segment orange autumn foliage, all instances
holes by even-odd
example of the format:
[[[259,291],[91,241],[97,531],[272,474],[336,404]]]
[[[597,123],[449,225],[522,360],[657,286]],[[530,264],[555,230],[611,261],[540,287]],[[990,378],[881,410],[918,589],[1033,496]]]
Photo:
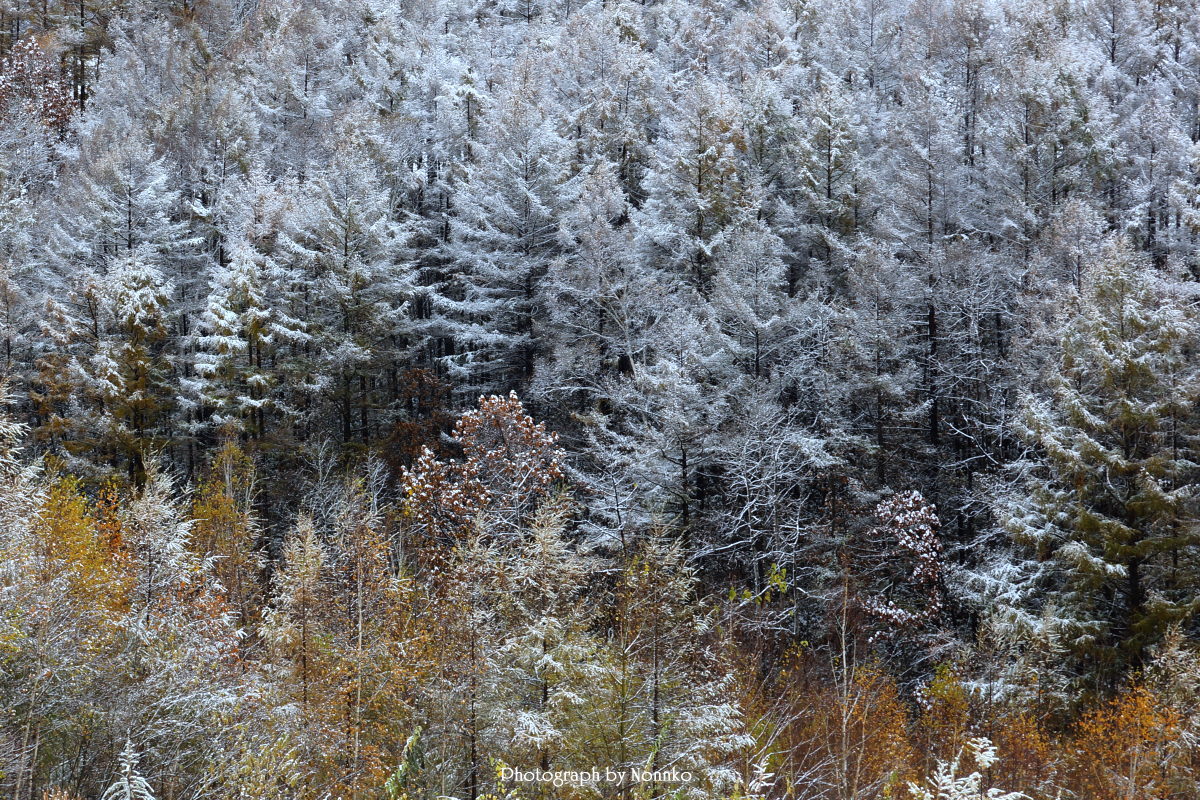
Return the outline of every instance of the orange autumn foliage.
[[[1002,767],[1005,787],[1010,790],[1021,791],[1032,797],[1053,796],[1060,769],[1062,754],[1042,723],[1025,710],[1007,710],[995,719],[989,727],[989,736],[996,747]]]
[[[835,681],[829,682],[829,664],[821,665],[821,659],[802,653],[792,654],[773,686],[761,687],[750,694],[746,718],[757,738],[778,754],[771,765],[782,778],[778,787],[785,798],[802,798],[814,786],[828,786],[831,798],[868,800],[895,797],[907,781],[915,778],[916,755],[909,732],[910,719],[896,682],[875,663],[844,671],[835,665]]]
[[[113,559],[118,560],[126,560],[128,555],[125,548],[124,534],[119,513],[120,505],[117,489],[111,481],[103,486],[95,503],[94,513],[97,527],[101,538]]]
[[[1169,795],[1173,765],[1170,756],[1179,733],[1180,721],[1176,712],[1161,706],[1145,686],[1134,686],[1100,707],[1084,715],[1077,725],[1071,745],[1070,788],[1080,797],[1132,800],[1156,800]]]

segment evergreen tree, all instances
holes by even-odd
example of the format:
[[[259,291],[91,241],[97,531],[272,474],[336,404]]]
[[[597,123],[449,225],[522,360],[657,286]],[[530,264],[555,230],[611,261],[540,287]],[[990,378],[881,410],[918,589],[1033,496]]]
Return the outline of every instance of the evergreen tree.
[[[1054,625],[1069,650],[1076,677],[1092,686],[1111,687],[1126,669],[1143,664],[1147,648],[1160,639],[1169,624],[1189,618],[1196,606],[1188,553],[1195,540],[1194,466],[1187,455],[1197,436],[1195,405],[1200,379],[1193,362],[1196,328],[1191,309],[1180,300],[1178,285],[1147,270],[1123,243],[1113,242],[1086,272],[1081,293],[1067,295],[1064,309],[1051,328],[1052,350],[1034,391],[1026,394],[1016,430],[1028,447],[1016,493],[1006,495],[998,508],[1005,526],[1028,561],[1017,563],[1018,582],[1007,579],[1006,591],[1018,599],[1016,617],[1032,627]]]
[[[558,247],[559,183],[567,176],[566,148],[552,117],[550,97],[539,61],[528,54],[515,64],[505,85],[481,119],[479,139],[471,144],[470,156],[455,194],[456,208],[446,255],[461,263],[461,272],[450,280],[439,301],[464,352],[449,361],[450,373],[470,387],[516,388],[532,378],[536,359],[543,345],[538,318],[541,285]]]
[[[688,281],[693,289],[705,296],[712,290],[715,245],[735,217],[743,199],[744,181],[740,157],[746,146],[740,118],[740,106],[730,91],[708,75],[682,75],[672,99],[669,121],[646,182],[648,201],[637,217],[638,233],[646,260]]]
[[[133,746],[132,741],[127,740],[126,745],[120,756],[120,776],[115,783],[108,788],[102,796],[102,800],[156,800],[149,783],[137,770],[139,758]]]

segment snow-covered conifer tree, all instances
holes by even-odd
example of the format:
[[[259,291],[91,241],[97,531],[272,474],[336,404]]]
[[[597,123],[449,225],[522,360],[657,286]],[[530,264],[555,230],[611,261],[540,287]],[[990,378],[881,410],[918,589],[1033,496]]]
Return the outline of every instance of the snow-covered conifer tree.
[[[1000,601],[1008,602],[1020,621],[1029,626],[1055,625],[1069,648],[1076,677],[1091,684],[1110,685],[1123,668],[1142,663],[1148,647],[1158,640],[1171,622],[1189,618],[1195,609],[1191,579],[1175,565],[1193,541],[1195,469],[1185,453],[1196,435],[1195,400],[1200,389],[1200,376],[1189,354],[1196,345],[1194,313],[1180,296],[1180,286],[1150,271],[1118,239],[1084,273],[1082,293],[1064,295],[1064,306],[1047,334],[1052,337],[1052,353],[1032,391],[1025,395],[1016,429],[1029,450],[1017,467],[1020,478],[997,506],[1003,524],[1013,537],[1020,557],[1002,584]]]

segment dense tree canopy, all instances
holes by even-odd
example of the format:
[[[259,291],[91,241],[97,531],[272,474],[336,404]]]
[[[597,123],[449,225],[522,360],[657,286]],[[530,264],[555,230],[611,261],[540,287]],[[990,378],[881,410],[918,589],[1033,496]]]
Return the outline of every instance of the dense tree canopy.
[[[775,798],[861,800],[905,797],[1200,798],[1200,731],[1200,7],[1195,0],[74,0],[0,3],[0,375],[7,386],[0,431],[0,792],[17,800],[307,798]],[[549,786],[503,779],[504,769],[647,771],[640,783]]]

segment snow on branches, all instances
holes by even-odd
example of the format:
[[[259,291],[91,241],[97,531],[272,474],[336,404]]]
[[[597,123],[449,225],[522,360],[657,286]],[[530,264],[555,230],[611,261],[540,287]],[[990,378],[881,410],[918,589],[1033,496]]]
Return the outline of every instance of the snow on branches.
[[[0,61],[0,121],[7,121],[16,114],[22,114],[41,123],[48,130],[60,136],[65,130],[75,109],[69,86],[62,76],[60,69],[47,51],[43,43],[32,37],[27,37],[15,45],[5,58]]]
[[[451,441],[462,449],[463,460],[440,461],[427,446],[411,469],[404,470],[402,481],[407,500],[405,506],[409,519],[422,534],[436,538],[461,536],[477,523],[484,524],[492,535],[512,535],[529,519],[540,503],[554,495],[555,487],[564,481],[563,455],[555,435],[528,415],[514,391],[506,397],[494,396],[480,399],[479,408],[462,414],[455,426]]]
[[[917,490],[898,493],[878,503],[874,511],[878,524],[866,534],[885,561],[879,565],[889,573],[879,593],[863,598],[863,606],[878,628],[872,640],[894,637],[929,626],[939,618],[943,609],[942,582],[942,544],[937,532],[940,522],[935,509]]]

